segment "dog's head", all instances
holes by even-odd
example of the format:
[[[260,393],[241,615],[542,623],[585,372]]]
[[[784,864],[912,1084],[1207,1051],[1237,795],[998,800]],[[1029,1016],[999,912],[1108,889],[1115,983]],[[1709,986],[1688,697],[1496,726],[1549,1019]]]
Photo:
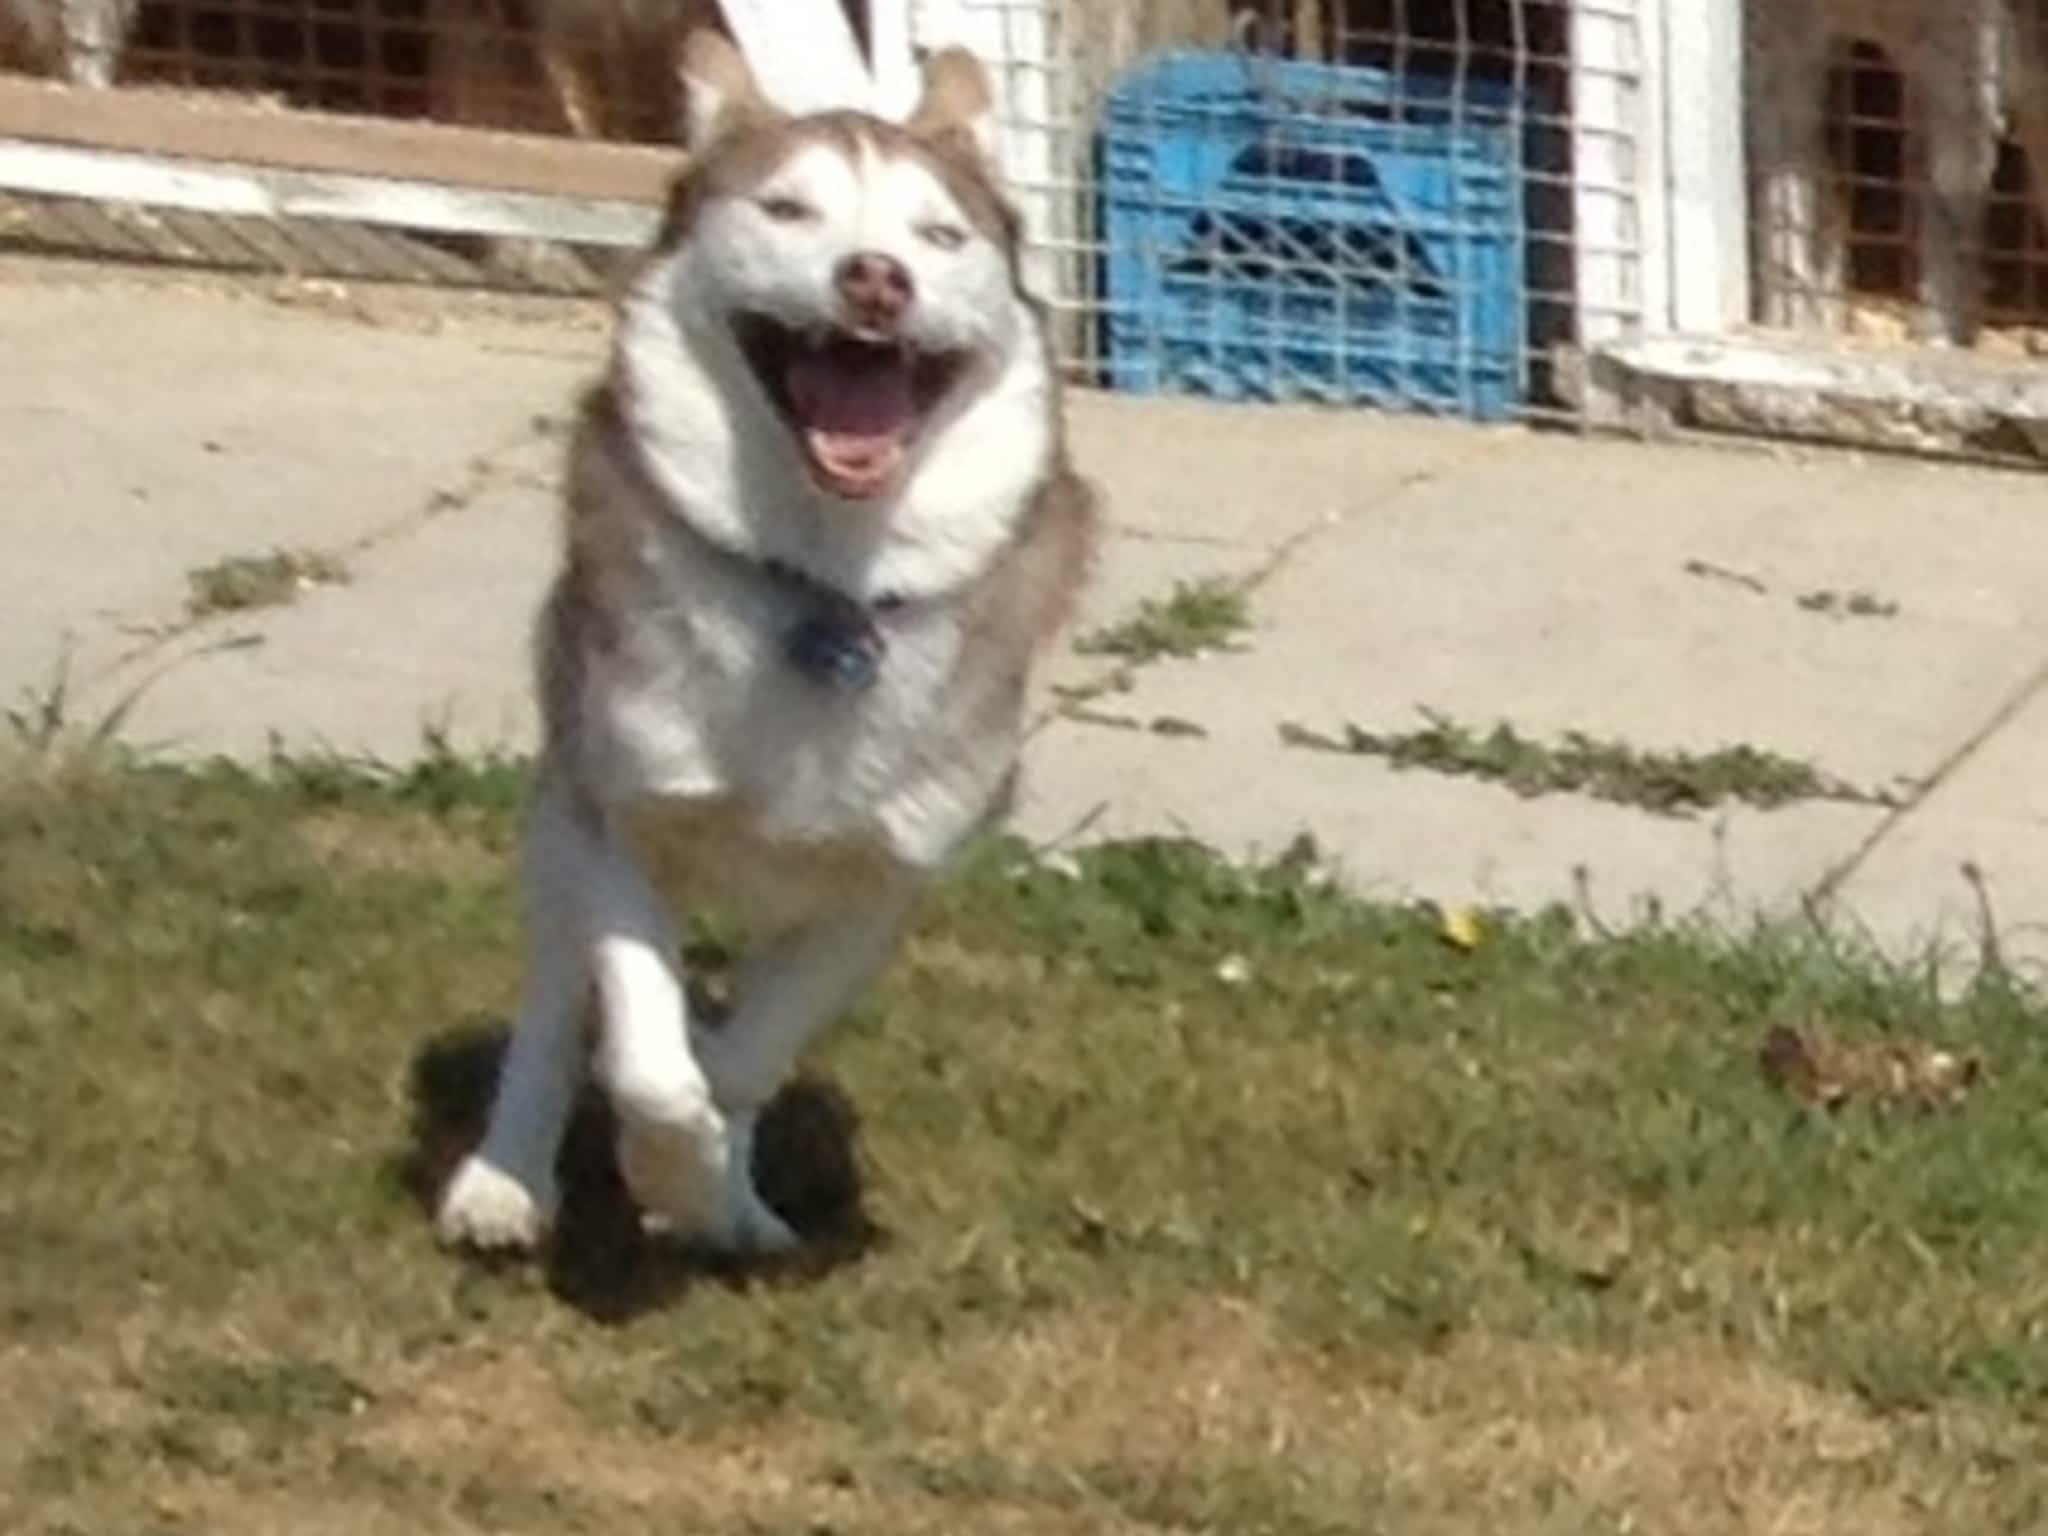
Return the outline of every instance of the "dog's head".
[[[666,311],[695,366],[708,373],[735,436],[763,426],[801,459],[813,488],[836,503],[891,501],[918,471],[931,439],[1001,385],[1021,356],[1042,349],[1035,315],[1018,286],[1016,220],[995,185],[989,161],[991,95],[979,64],[965,52],[945,51],[926,61],[923,100],[899,125],[848,111],[789,117],[763,99],[737,50],[714,33],[693,36],[684,55],[691,167],[677,185],[648,295]]]

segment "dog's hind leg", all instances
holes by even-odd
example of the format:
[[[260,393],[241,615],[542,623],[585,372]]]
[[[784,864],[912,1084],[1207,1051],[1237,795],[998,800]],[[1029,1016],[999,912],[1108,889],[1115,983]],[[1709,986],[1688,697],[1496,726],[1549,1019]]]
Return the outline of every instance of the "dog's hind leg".
[[[751,1162],[752,1135],[760,1111],[788,1079],[806,1046],[818,1031],[840,1014],[881,969],[895,948],[916,893],[915,883],[904,879],[872,897],[861,909],[813,921],[768,940],[745,960],[736,983],[732,1012],[722,1028],[701,1034],[697,1050],[730,1129],[727,1198],[733,1221],[761,1250],[793,1247],[796,1237],[766,1203],[754,1183]]]
[[[484,1140],[460,1167],[442,1195],[436,1225],[442,1240],[482,1248],[530,1248],[542,1239],[560,1203],[554,1162],[582,1072],[581,1014],[590,986],[582,917],[574,904],[582,835],[556,793],[544,787],[528,820],[523,862],[526,965],[520,1009],[500,1072]]]

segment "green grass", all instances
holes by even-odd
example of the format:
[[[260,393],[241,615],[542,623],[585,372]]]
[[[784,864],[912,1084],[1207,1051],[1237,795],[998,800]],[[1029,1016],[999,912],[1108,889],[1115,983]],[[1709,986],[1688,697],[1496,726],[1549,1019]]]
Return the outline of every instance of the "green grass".
[[[1818,930],[1584,932],[1566,914],[1484,914],[1475,943],[1448,941],[1440,913],[1350,900],[1328,886],[1310,849],[1243,871],[1175,841],[1109,846],[1058,870],[996,845],[938,893],[888,978],[824,1046],[763,1129],[763,1180],[814,1243],[807,1263],[759,1274],[695,1265],[643,1242],[624,1203],[594,1105],[570,1137],[563,1241],[534,1264],[472,1264],[433,1247],[422,1201],[474,1131],[517,973],[511,873],[521,773],[438,754],[404,774],[300,762],[264,774],[77,765],[0,787],[0,1429],[0,1528],[12,1532],[999,1532],[1497,1533],[2040,1530],[2048,1489],[2048,1017],[2000,970],[1948,1004],[1926,970],[1885,968]],[[1987,1077],[1954,1111],[1809,1110],[1766,1080],[1756,1050],[1775,1025],[1975,1052]]]
[[[1703,753],[1649,750],[1572,731],[1551,743],[1527,737],[1505,721],[1486,731],[1425,711],[1428,724],[1410,733],[1375,733],[1350,724],[1334,735],[1289,722],[1279,728],[1283,743],[1300,748],[1382,759],[1397,769],[1415,769],[1496,782],[1525,797],[1572,792],[1665,815],[1684,815],[1732,802],[1768,809],[1802,801],[1828,800],[1877,805],[1892,803],[1886,793],[1847,784],[1803,761],[1744,744]]]
[[[229,557],[187,572],[187,617],[196,621],[224,613],[245,611],[289,604],[310,587],[345,583],[351,578],[347,565],[339,556],[324,551],[304,549],[277,549],[263,555]]]
[[[1227,577],[1213,577],[1178,583],[1165,598],[1145,598],[1132,616],[1084,634],[1075,640],[1075,650],[1082,655],[1105,655],[1136,663],[1189,658],[1232,647],[1250,627],[1249,599],[1240,580]]]

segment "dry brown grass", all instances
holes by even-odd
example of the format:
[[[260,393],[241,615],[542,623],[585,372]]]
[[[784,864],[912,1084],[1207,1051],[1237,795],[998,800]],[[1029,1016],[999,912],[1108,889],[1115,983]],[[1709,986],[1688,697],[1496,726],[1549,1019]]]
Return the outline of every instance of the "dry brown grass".
[[[1983,1468],[2030,1443],[1977,1413],[1955,1410],[1911,1421],[1882,1419],[1848,1393],[1824,1391],[1742,1356],[1699,1345],[1626,1357],[1565,1345],[1475,1335],[1439,1354],[1397,1364],[1334,1360],[1289,1340],[1250,1306],[1206,1304],[1171,1313],[1105,1313],[1057,1318],[1020,1334],[978,1340],[915,1373],[902,1404],[934,1449],[1008,1465],[1024,1483],[1054,1485],[1073,1469],[1113,1462],[1136,1487],[1181,1487],[1235,1467],[1272,1481],[1298,1499],[1301,1528],[1341,1528],[1347,1510],[1373,1514],[1372,1527],[1409,1532],[1647,1530],[1804,1536],[1853,1530],[1871,1536],[1998,1527],[2010,1510]]]
[[[128,1342],[129,1366],[72,1350],[18,1352],[9,1362],[0,1480],[35,1496],[0,1512],[21,1536],[126,1529],[140,1516],[210,1534],[511,1530],[1117,1533],[1157,1529],[1295,1532],[1383,1529],[1427,1535],[1480,1529],[1563,1536],[1596,1530],[1683,1531],[1692,1536],[1932,1536],[1938,1532],[2016,1530],[2011,1480],[2039,1443],[1973,1407],[1895,1418],[1736,1353],[1698,1344],[1622,1356],[1569,1344],[1473,1336],[1421,1358],[1345,1359],[1316,1351],[1249,1304],[1210,1300],[1169,1307],[1089,1304],[1015,1328],[988,1328],[893,1361],[877,1428],[862,1432],[793,1410],[694,1435],[620,1431],[541,1352],[508,1340],[407,1361],[379,1345],[360,1363],[362,1402],[312,1424],[199,1423],[195,1409],[166,1411],[165,1364],[199,1346],[176,1336]],[[48,1404],[68,1405],[53,1435]]]
[[[474,836],[438,822],[412,826],[394,825],[390,818],[347,807],[330,807],[306,815],[297,828],[307,850],[319,861],[348,871],[416,875],[469,883],[492,876],[502,868],[503,854],[479,842]]]

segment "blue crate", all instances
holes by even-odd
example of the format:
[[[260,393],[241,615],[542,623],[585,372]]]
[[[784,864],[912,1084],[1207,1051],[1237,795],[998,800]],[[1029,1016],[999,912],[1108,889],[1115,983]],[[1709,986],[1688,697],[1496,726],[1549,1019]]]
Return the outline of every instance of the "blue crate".
[[[1497,420],[1516,409],[1523,386],[1523,213],[1514,92],[1496,84],[1197,51],[1168,52],[1120,78],[1108,97],[1101,151],[1104,189],[1106,382],[1117,390],[1419,408]]]

